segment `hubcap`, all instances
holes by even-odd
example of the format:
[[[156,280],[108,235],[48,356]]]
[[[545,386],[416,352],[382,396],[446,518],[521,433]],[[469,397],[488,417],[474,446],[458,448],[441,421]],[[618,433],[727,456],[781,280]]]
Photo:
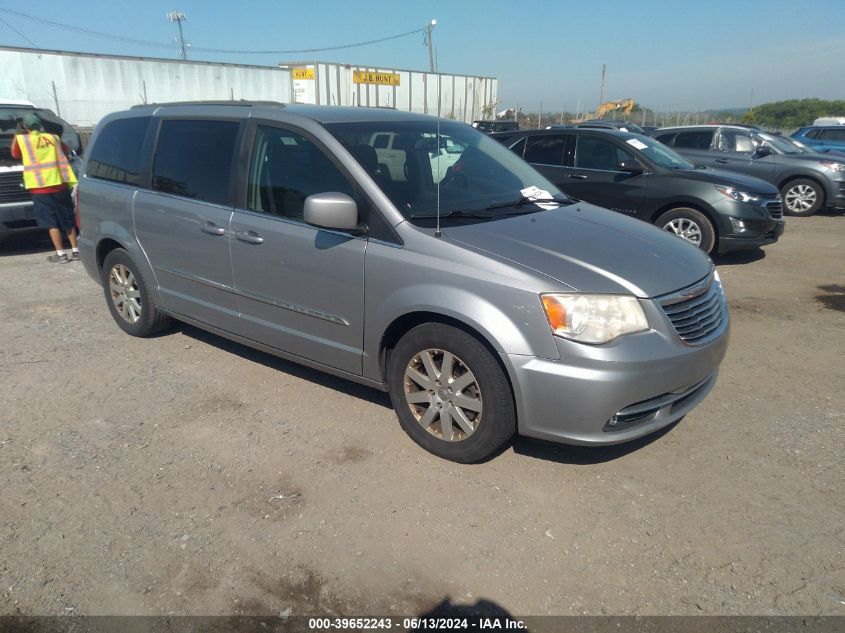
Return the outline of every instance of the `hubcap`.
[[[405,370],[404,390],[406,401],[414,417],[425,430],[440,439],[451,442],[464,440],[477,430],[482,418],[482,397],[479,385],[474,375],[462,360],[450,352],[436,349],[427,349],[414,356]]]
[[[142,310],[140,292],[132,273],[125,265],[117,264],[111,268],[109,275],[109,287],[111,299],[118,312],[126,322],[133,324],[140,319]]]
[[[799,212],[804,212],[808,210],[815,204],[817,197],[815,190],[808,185],[801,184],[792,187],[787,191],[784,199],[784,203],[790,211]]]
[[[702,233],[698,224],[687,218],[677,218],[670,221],[663,226],[663,230],[670,232],[700,247],[702,237]]]

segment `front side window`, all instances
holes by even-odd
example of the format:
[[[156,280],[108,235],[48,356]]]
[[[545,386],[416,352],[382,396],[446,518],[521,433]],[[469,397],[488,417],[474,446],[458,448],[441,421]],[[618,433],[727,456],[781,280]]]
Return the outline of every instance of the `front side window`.
[[[633,155],[619,147],[614,143],[605,139],[592,136],[580,135],[577,139],[574,166],[578,168],[609,171],[617,171],[620,162],[633,160]]]
[[[674,147],[678,148],[707,150],[711,147],[714,134],[714,130],[702,130],[696,131],[679,132],[674,141]]]
[[[436,216],[439,200],[441,216],[453,211],[453,218],[459,214],[474,213],[486,217],[501,217],[517,211],[507,203],[520,201],[522,191],[532,186],[548,192],[552,197],[564,201],[568,199],[552,183],[499,142],[462,123],[426,119],[328,123],[324,125],[351,153],[395,206],[407,219],[420,220]],[[392,152],[383,154],[373,146],[379,134],[393,134]],[[525,204],[518,211],[538,210]]]
[[[734,130],[722,130],[720,136],[719,147],[720,151],[735,153],[753,153],[755,146],[751,134],[745,132]]]
[[[225,205],[230,203],[230,172],[239,123],[232,121],[194,120],[164,120],[161,124],[153,169],[153,190],[207,202]]]
[[[559,166],[562,164],[564,150],[566,143],[566,136],[560,135],[541,135],[528,138],[524,156],[524,160],[530,163]]]
[[[296,220],[303,221],[305,198],[316,193],[339,192],[354,197],[354,191],[349,182],[319,147],[306,137],[291,131],[275,127],[258,125],[250,161],[247,192],[247,209]],[[375,150],[372,148],[371,160],[376,161]]]
[[[806,137],[811,139],[815,139],[819,137],[820,130],[818,129],[810,129],[805,135]]]
[[[131,185],[140,185],[139,178],[143,144],[151,117],[135,117],[115,120],[107,124],[98,135],[96,142],[90,151],[86,168],[86,176]]]

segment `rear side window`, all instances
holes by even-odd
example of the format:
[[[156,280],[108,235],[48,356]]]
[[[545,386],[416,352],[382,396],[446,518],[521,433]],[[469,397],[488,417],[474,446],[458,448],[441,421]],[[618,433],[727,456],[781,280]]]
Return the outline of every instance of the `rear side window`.
[[[527,138],[527,143],[524,155],[524,160],[530,163],[561,166],[562,165],[564,149],[566,144],[566,136],[536,136]]]
[[[679,148],[706,150],[710,149],[714,134],[714,130],[702,130],[698,131],[678,132],[674,142],[674,147]]]
[[[834,141],[845,141],[845,128],[841,129],[828,129],[822,130],[819,136],[820,139]]]
[[[93,178],[131,185],[140,185],[139,178],[142,159],[142,148],[150,117],[136,117],[116,120],[106,124],[97,137],[96,142],[90,151],[86,169],[86,176]]]
[[[230,203],[230,172],[239,123],[231,121],[193,120],[164,120],[161,125],[153,168],[153,189],[158,191],[223,205]]]

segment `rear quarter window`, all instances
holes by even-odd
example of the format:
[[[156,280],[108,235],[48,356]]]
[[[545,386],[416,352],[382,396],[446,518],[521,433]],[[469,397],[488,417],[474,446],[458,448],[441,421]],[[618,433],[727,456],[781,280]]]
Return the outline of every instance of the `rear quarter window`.
[[[139,179],[142,162],[142,149],[150,117],[137,117],[120,119],[107,123],[98,135],[94,144],[90,150],[86,170],[87,177],[131,185],[141,185]]]

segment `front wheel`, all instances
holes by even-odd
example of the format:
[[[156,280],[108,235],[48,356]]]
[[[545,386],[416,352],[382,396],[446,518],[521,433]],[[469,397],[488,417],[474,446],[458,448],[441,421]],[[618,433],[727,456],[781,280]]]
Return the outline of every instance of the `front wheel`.
[[[822,188],[814,181],[807,179],[796,179],[785,184],[781,191],[784,204],[784,210],[787,215],[796,216],[810,216],[817,212],[822,206],[824,198],[824,194]]]
[[[512,390],[501,366],[487,348],[474,337],[455,327],[434,323],[417,326],[404,335],[390,354],[388,368],[388,385],[393,406],[403,428],[416,443],[437,456],[460,463],[473,463],[488,457],[505,445],[515,432],[516,419]]]
[[[716,244],[716,233],[715,228],[709,218],[699,211],[691,208],[679,207],[666,212],[659,216],[655,222],[657,227],[674,234],[691,243],[708,254],[712,253]]]

